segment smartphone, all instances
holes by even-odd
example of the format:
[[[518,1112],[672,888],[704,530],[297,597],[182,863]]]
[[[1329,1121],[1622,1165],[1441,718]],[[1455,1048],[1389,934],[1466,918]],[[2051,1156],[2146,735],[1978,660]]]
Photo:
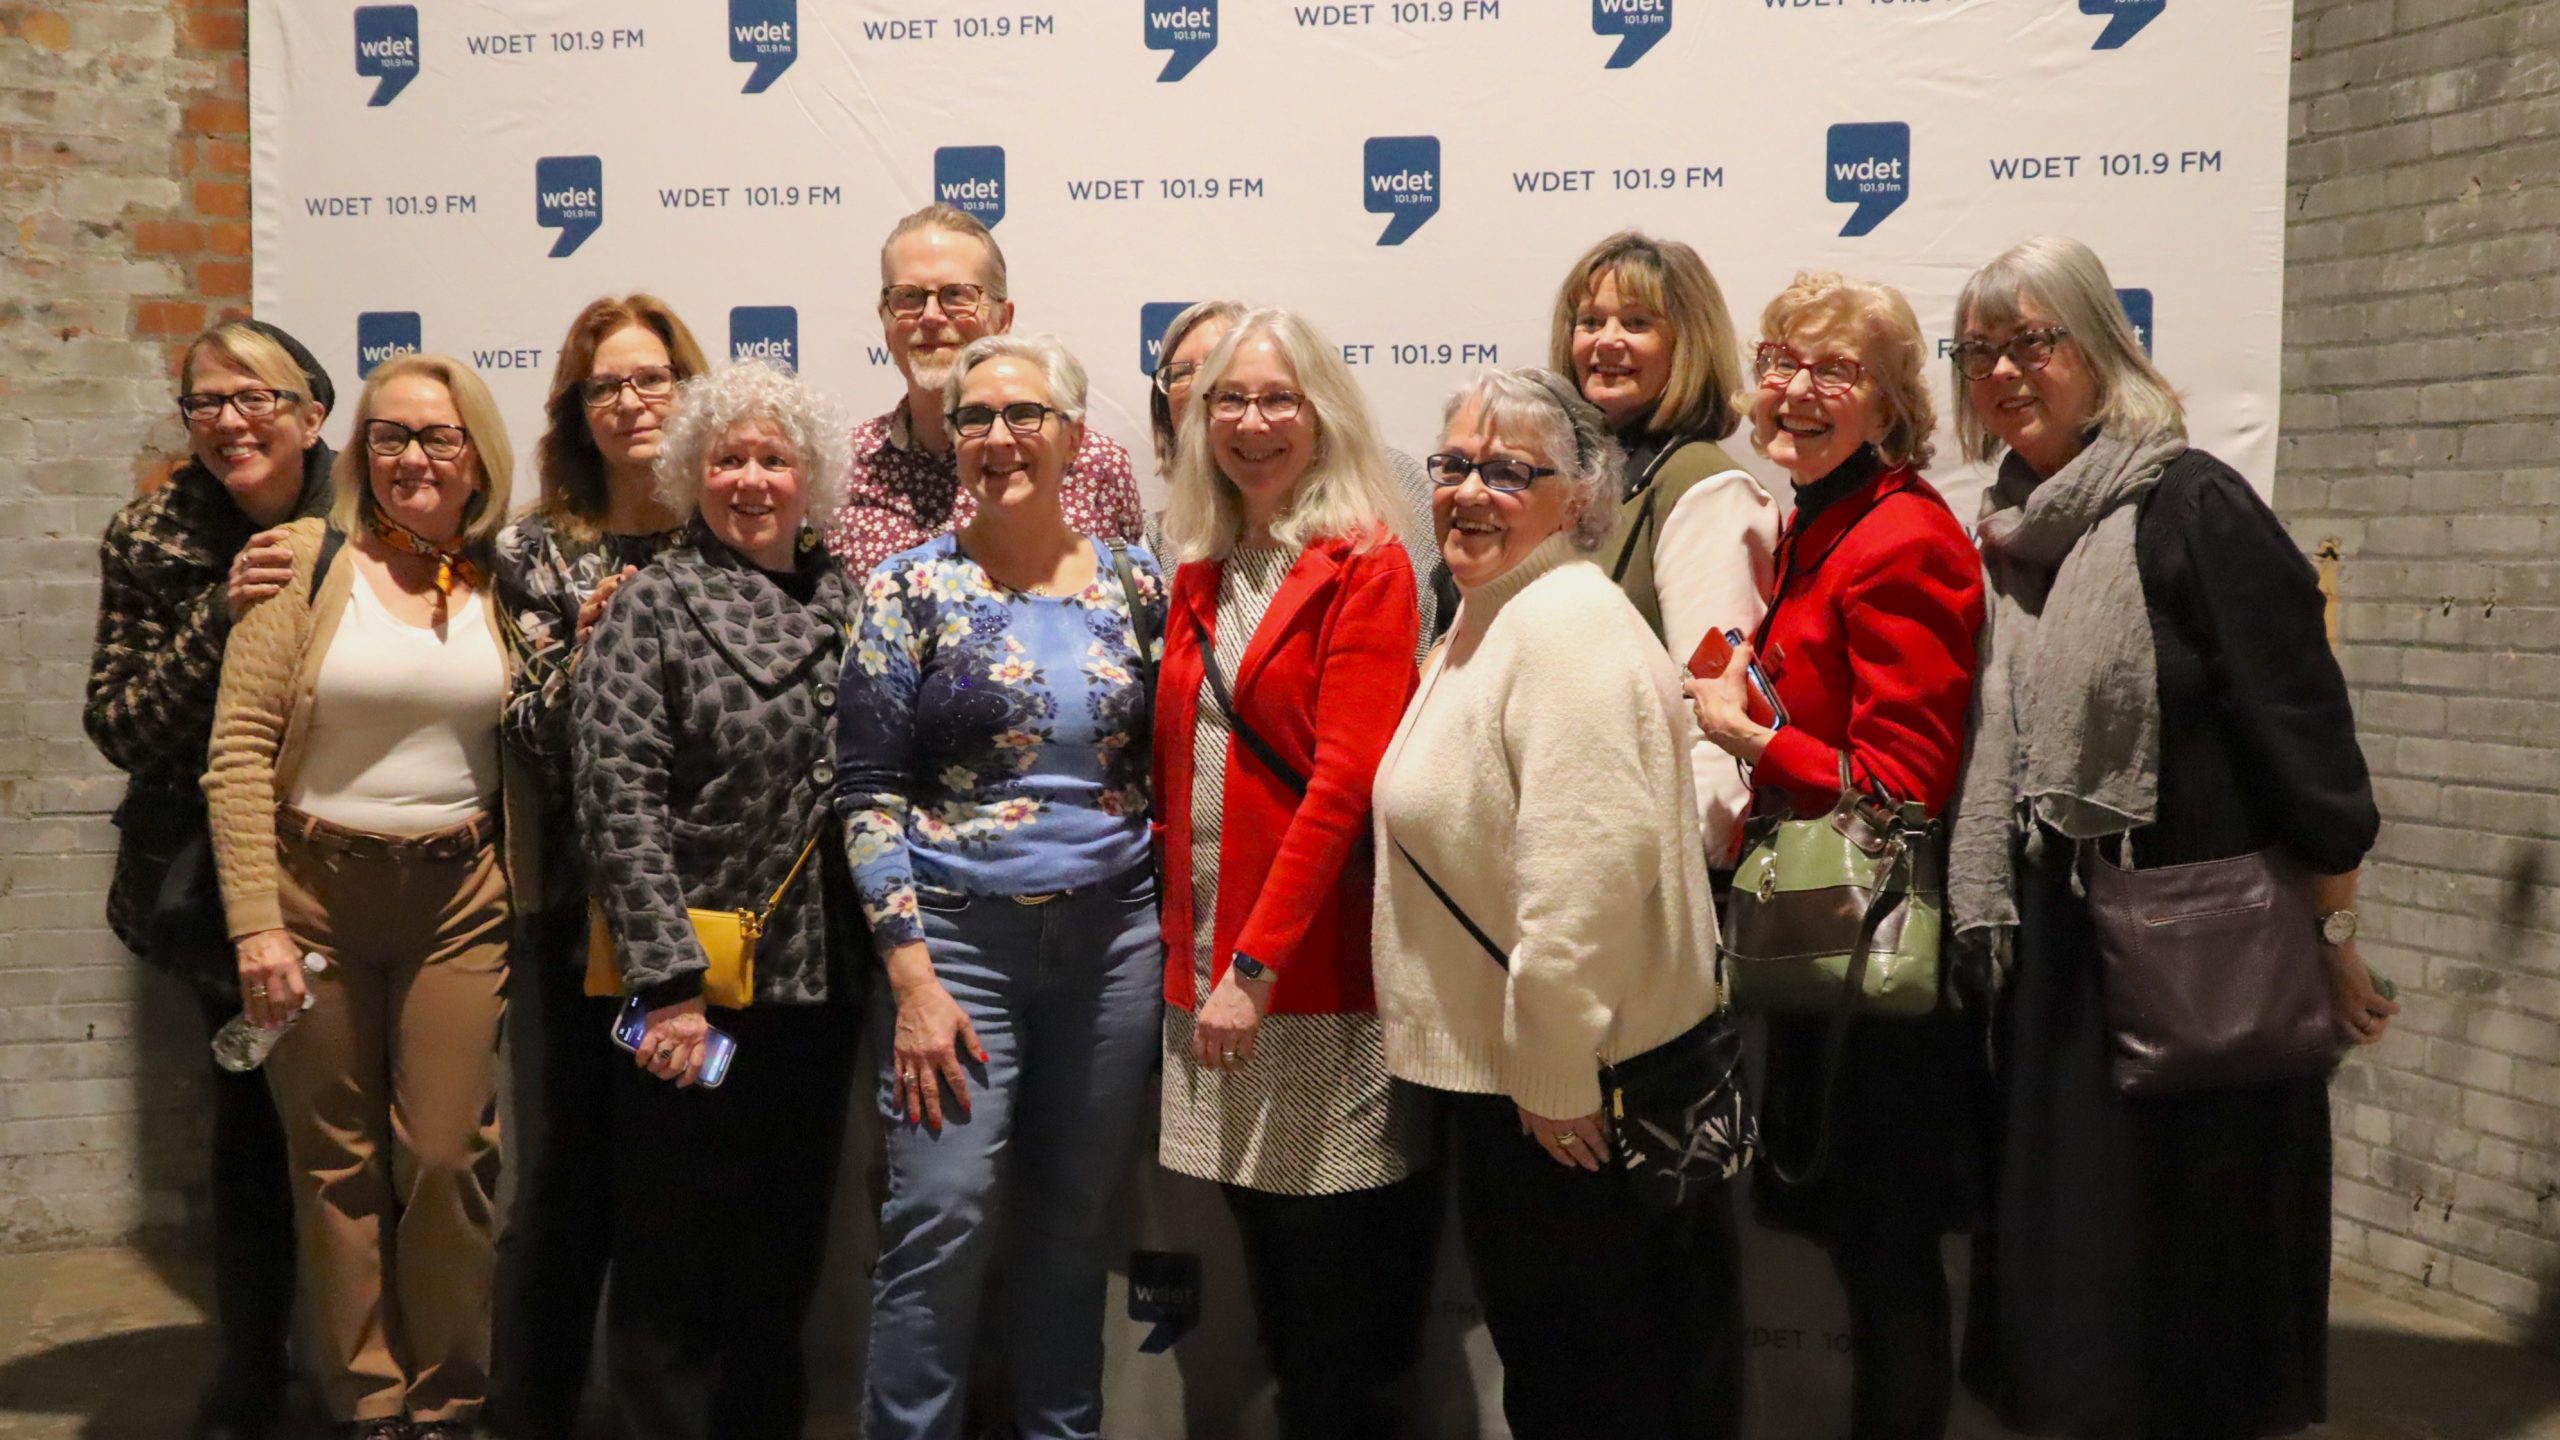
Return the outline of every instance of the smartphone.
[[[1710,629],[1688,661],[1689,672],[1698,679],[1712,679],[1722,674],[1745,637],[1738,628],[1720,632]],[[1787,722],[1786,712],[1756,658],[1747,666],[1748,694],[1746,713],[1754,722],[1773,730],[1784,728]]]
[[[705,1058],[697,1083],[705,1087],[717,1087],[725,1080],[737,1047],[733,1038],[715,1026],[708,1029]],[[647,1028],[648,1007],[640,996],[632,996],[619,1014],[612,1032],[614,1044],[635,1055]]]

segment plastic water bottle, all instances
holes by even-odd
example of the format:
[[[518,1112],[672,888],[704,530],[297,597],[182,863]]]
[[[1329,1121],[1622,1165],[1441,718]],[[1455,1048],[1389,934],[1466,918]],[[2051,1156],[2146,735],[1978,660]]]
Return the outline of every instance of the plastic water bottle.
[[[256,1024],[245,1011],[228,1022],[212,1040],[212,1053],[218,1065],[232,1073],[245,1073],[259,1068],[299,1018],[301,1011],[311,1007],[315,998],[307,983],[302,1007],[287,1015],[283,1024],[271,1029]],[[307,952],[302,962],[307,975],[315,977],[325,970],[327,961],[316,952]]]

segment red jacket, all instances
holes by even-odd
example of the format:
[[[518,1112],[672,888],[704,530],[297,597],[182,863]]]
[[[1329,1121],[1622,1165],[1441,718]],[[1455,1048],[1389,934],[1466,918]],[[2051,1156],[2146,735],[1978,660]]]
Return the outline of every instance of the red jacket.
[[[1771,609],[1758,634],[1761,663],[1789,718],[1753,770],[1759,809],[1767,810],[1776,791],[1803,813],[1828,809],[1839,795],[1839,756],[1845,747],[1856,784],[1942,812],[1957,783],[1978,659],[1975,641],[1986,614],[1981,561],[1976,547],[1937,491],[1910,466],[1888,469],[1863,487],[1834,501],[1801,527],[1791,518],[1779,542]]]
[[[1417,682],[1415,580],[1404,549],[1383,535],[1371,549],[1356,553],[1348,540],[1310,544],[1282,582],[1240,663],[1226,678],[1244,720],[1309,782],[1303,799],[1236,739],[1227,746],[1212,977],[1222,977],[1236,948],[1276,968],[1273,1013],[1344,1013],[1375,1009],[1370,952],[1372,873],[1367,821],[1374,774]],[[1205,682],[1199,626],[1214,639],[1221,564],[1197,561],[1180,566],[1172,587],[1154,723],[1154,791],[1161,823],[1166,999],[1188,1010],[1197,1004],[1191,959],[1193,732],[1200,705],[1217,703]]]

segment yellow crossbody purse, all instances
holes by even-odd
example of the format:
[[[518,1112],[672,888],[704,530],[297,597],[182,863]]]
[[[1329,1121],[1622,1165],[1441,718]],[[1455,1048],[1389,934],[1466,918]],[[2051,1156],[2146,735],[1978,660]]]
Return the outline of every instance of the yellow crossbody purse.
[[[710,965],[703,977],[703,994],[708,1004],[727,1009],[746,1009],[753,1001],[756,945],[767,922],[814,852],[825,829],[823,822],[798,855],[792,868],[760,911],[688,908],[687,916]],[[591,898],[588,908],[589,958],[583,992],[593,997],[618,996],[626,993],[603,906]]]

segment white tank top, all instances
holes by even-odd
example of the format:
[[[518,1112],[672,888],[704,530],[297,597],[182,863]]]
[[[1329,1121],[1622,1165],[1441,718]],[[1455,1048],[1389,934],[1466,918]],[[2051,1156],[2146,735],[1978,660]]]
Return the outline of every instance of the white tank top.
[[[396,618],[361,571],[318,675],[302,765],[287,804],[334,824],[382,834],[417,834],[450,828],[493,808],[501,778],[498,726],[505,697],[505,667],[476,591],[455,607],[443,632]]]

